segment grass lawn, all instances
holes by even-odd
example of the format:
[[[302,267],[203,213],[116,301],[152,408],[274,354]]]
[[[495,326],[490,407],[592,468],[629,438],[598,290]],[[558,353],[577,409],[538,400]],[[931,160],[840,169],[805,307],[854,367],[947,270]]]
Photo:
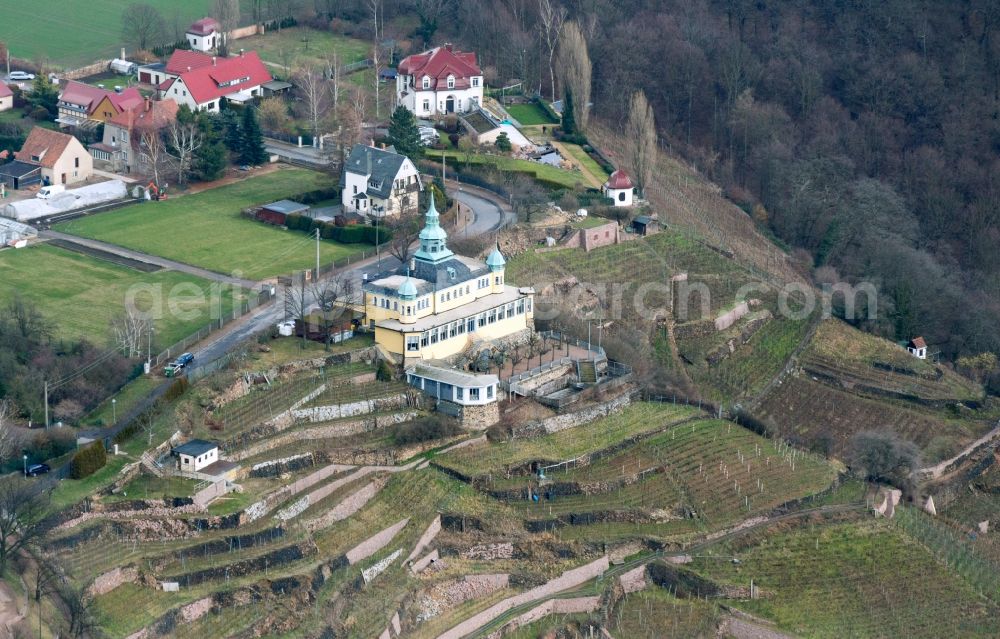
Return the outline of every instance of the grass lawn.
[[[361,349],[374,344],[374,337],[369,334],[357,334],[354,338],[340,343],[330,345],[328,351],[323,343],[307,339],[304,346],[301,338],[281,337],[266,342],[270,352],[257,352],[253,354],[256,368],[265,369],[298,360],[330,356],[339,353]]]
[[[567,151],[574,161],[578,163],[600,180],[602,184],[608,180],[609,175],[601,166],[598,162],[588,155],[580,145],[572,144],[562,143],[562,147]]]
[[[470,164],[486,165],[495,164],[503,169],[530,174],[536,178],[545,180],[567,188],[574,188],[579,184],[584,184],[585,180],[582,174],[534,161],[517,159],[504,156],[474,154],[467,157]],[[431,159],[439,159],[445,154],[450,162],[465,163],[467,158],[465,152],[428,149],[424,154]]]
[[[534,102],[529,102],[531,103],[511,105],[504,108],[522,125],[540,125],[553,124],[557,123],[547,112]]]
[[[142,474],[133,480],[119,493],[105,497],[104,500],[110,502],[134,499],[157,499],[163,497],[190,497],[201,482],[197,480],[174,476],[164,477],[158,477]]]
[[[150,393],[154,388],[164,382],[160,377],[142,375],[131,381],[121,388],[118,393],[106,399],[85,417],[81,420],[80,424],[90,426],[104,426],[112,424],[115,416],[123,416]],[[116,400],[115,406],[112,405],[112,399]]]
[[[165,270],[151,273],[145,273],[45,244],[24,249],[0,251],[0,303],[4,303],[18,294],[38,305],[43,314],[56,324],[57,336],[64,338],[85,338],[98,345],[110,341],[110,320],[123,312],[126,293],[131,287],[139,285],[156,287],[150,291],[136,296],[137,306],[144,310],[152,292],[161,291],[164,297],[162,317],[156,320],[156,341],[161,344],[172,344],[197,330],[210,321],[211,282],[183,273]],[[222,313],[228,313],[232,306],[232,295],[223,291],[221,298]],[[191,319],[183,319],[170,312],[170,299],[178,311],[191,311]],[[201,299],[192,294],[195,289],[202,292]]]
[[[239,273],[242,278],[259,279],[309,268],[315,265],[315,243],[305,234],[287,231],[242,217],[240,213],[244,208],[298,195],[330,184],[330,178],[320,173],[302,169],[282,169],[214,189],[161,202],[139,204],[57,225],[58,230],[108,242],[228,274]],[[328,262],[359,252],[369,245],[346,245],[325,241],[321,243],[321,260]]]
[[[291,27],[239,40],[238,48],[257,51],[263,60],[293,68],[304,63],[312,65],[325,67],[335,54],[341,66],[365,59],[370,56],[371,43],[365,41],[316,30],[306,27]]]
[[[71,68],[101,59],[117,57],[122,37],[122,11],[127,4],[117,0],[93,0],[89,2],[67,2],[63,0],[39,0],[33,3],[3,3],[3,16],[0,22],[0,39],[5,41],[14,57],[38,60],[44,59],[59,66]],[[148,0],[148,4],[158,9],[163,16],[170,31],[177,22],[184,27],[204,15],[209,6],[204,0]]]

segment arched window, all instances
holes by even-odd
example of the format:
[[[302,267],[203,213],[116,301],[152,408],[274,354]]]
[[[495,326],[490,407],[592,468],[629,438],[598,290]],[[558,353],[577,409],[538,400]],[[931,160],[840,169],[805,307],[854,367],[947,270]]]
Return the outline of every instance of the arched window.
[[[626,195],[624,191],[619,194],[619,201],[624,202],[626,199]]]

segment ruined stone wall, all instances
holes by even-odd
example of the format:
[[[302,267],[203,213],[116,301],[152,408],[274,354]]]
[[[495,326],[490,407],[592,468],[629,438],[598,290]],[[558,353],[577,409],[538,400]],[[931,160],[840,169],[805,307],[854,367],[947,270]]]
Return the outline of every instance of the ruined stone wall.
[[[96,596],[103,595],[126,583],[135,583],[138,579],[139,575],[138,568],[132,564],[131,566],[117,567],[103,574],[98,576],[87,590],[88,594],[92,596]]]
[[[462,426],[470,430],[485,430],[491,426],[499,422],[500,418],[498,401],[485,405],[467,406],[463,406],[462,413]]]

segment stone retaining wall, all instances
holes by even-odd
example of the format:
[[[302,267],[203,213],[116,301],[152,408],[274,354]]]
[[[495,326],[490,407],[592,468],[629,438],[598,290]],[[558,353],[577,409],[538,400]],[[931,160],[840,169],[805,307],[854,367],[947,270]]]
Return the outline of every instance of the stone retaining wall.
[[[324,514],[305,523],[305,528],[311,532],[324,528],[349,517],[358,511],[380,492],[388,480],[382,477],[368,484],[346,498]]]
[[[608,557],[604,556],[595,561],[575,569],[567,571],[558,577],[542,585],[504,600],[479,613],[468,618],[447,631],[439,635],[437,639],[460,639],[480,628],[500,616],[508,610],[532,601],[549,597],[566,590],[580,585],[604,573],[609,567]],[[569,612],[576,611],[578,606],[591,605],[587,603],[569,603],[564,605]],[[599,597],[594,597],[594,610],[599,604]]]
[[[320,406],[307,408],[294,408],[290,411],[295,422],[315,423],[331,421],[338,419],[379,412],[401,409],[409,406],[409,395],[404,392],[393,396],[335,405]]]
[[[437,514],[428,527],[418,540],[413,550],[407,558],[405,562],[410,562],[420,554],[433,540],[441,530],[441,517]]]
[[[426,568],[430,564],[439,560],[440,558],[439,551],[435,549],[423,557],[413,563],[410,570],[415,574],[417,574]]]
[[[627,393],[609,401],[577,412],[557,415],[540,420],[533,421],[513,428],[512,432],[513,438],[530,438],[558,432],[570,428],[586,424],[619,412],[632,403],[633,399],[633,393]]]
[[[96,596],[103,595],[126,583],[135,583],[138,579],[139,575],[138,568],[133,565],[115,568],[97,577],[92,584],[88,587],[87,592],[90,596]]]

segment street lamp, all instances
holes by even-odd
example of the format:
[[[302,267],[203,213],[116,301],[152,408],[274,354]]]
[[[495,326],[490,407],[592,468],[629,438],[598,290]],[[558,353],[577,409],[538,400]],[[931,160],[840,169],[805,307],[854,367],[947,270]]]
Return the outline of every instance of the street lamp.
[[[27,454],[23,454],[24,470],[24,474],[26,478],[27,476],[27,461],[28,457]]]
[[[117,423],[116,412],[116,398],[112,398],[113,416],[113,424]]]

